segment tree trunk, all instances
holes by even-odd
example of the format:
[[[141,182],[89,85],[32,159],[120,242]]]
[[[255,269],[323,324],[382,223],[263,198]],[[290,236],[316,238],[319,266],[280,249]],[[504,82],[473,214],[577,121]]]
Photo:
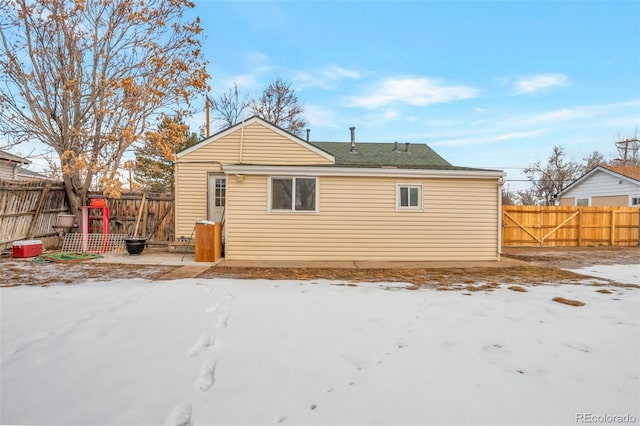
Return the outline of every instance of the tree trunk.
[[[83,204],[84,206],[84,201],[86,198],[86,191],[83,195],[82,191],[78,191],[74,188],[71,177],[67,175],[63,175],[63,179],[65,186],[65,191],[67,198],[70,214],[76,215],[76,223],[80,224],[80,209]]]

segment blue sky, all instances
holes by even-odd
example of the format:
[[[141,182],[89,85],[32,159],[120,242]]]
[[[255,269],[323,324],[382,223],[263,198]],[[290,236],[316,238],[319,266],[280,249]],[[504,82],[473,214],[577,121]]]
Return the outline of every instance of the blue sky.
[[[201,17],[206,38],[203,53],[210,62],[212,96],[226,91],[236,82],[243,93],[254,96],[277,77],[291,82],[304,106],[313,141],[349,141],[349,126],[355,126],[358,142],[398,142],[427,143],[455,166],[505,169],[510,189],[525,188],[520,170],[536,160],[545,161],[554,145],[563,145],[569,157],[579,161],[595,149],[613,157],[615,139],[633,136],[640,124],[640,2],[612,1],[481,2],[443,1],[231,1],[197,0],[193,14]],[[190,122],[193,131],[205,122],[203,108]]]

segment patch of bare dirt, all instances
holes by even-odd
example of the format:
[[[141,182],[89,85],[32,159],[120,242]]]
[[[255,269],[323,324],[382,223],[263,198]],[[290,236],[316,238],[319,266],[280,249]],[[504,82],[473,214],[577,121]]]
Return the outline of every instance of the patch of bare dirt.
[[[590,278],[559,268],[576,268],[597,264],[631,264],[640,263],[640,247],[628,248],[531,248],[505,249],[505,256],[532,263],[510,267],[383,269],[291,268],[228,267],[222,266],[213,267],[200,274],[200,278],[228,277],[246,279],[297,280],[315,280],[324,279],[344,282],[350,285],[367,282],[406,282],[412,289],[427,287],[442,290],[491,291],[503,283],[509,286],[527,286],[543,284],[581,284]],[[109,280],[132,278],[141,278],[155,280],[179,267],[163,266],[97,263],[89,261],[66,263],[40,263],[27,259],[10,259],[0,259],[0,286],[70,284],[81,282],[88,279]],[[602,285],[605,280],[593,281]],[[620,285],[613,282],[606,285]]]
[[[372,282],[400,282],[409,283],[416,286],[435,288],[441,290],[464,289],[470,291],[492,290],[501,284],[522,285],[553,284],[569,283],[578,284],[585,280],[584,276],[550,266],[538,265],[503,268],[479,267],[475,268],[401,269],[336,269],[314,268],[240,268],[219,266],[208,270],[198,277],[204,278],[225,277],[247,279],[298,280],[312,280],[323,279],[344,281],[353,283]]]
[[[519,247],[517,248],[509,247],[503,249],[503,256],[515,259],[561,268],[577,268],[595,265],[630,264],[640,264],[640,247]]]
[[[35,262],[31,259],[0,259],[0,287],[28,285],[73,284],[90,279],[101,280],[112,280],[130,278],[137,278],[156,279],[175,268],[171,266],[158,266],[119,264],[106,264],[87,261],[81,261],[66,263],[45,263]]]

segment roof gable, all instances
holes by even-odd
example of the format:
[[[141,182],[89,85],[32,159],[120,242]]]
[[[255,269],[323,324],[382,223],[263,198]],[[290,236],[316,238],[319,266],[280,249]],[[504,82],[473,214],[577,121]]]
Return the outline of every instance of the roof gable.
[[[634,166],[606,166],[598,165],[573,182],[568,186],[557,194],[558,199],[559,198],[574,190],[593,176],[599,173],[604,173],[611,176],[628,181],[636,185],[640,185],[640,167]],[[628,173],[626,174],[620,172],[622,172]],[[631,176],[636,176],[635,178]]]
[[[640,166],[633,166],[611,165],[604,166],[599,166],[612,172],[625,177],[638,181],[640,184]]]
[[[253,116],[253,117],[238,123],[211,136],[177,153],[177,157],[179,158],[184,156],[225,137],[238,130],[256,123],[276,133],[294,143],[334,163],[335,159],[334,156],[305,141],[297,136],[257,116]]]

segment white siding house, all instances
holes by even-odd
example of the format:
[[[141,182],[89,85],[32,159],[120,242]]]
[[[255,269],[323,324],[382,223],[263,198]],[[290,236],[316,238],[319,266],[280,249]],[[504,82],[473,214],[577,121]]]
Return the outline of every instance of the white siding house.
[[[20,177],[20,173],[23,166],[28,166],[30,163],[30,161],[20,157],[11,154],[4,151],[0,151],[0,179],[10,180],[14,180]]]
[[[558,199],[561,206],[640,206],[640,166],[597,166],[578,179],[558,194]]]

